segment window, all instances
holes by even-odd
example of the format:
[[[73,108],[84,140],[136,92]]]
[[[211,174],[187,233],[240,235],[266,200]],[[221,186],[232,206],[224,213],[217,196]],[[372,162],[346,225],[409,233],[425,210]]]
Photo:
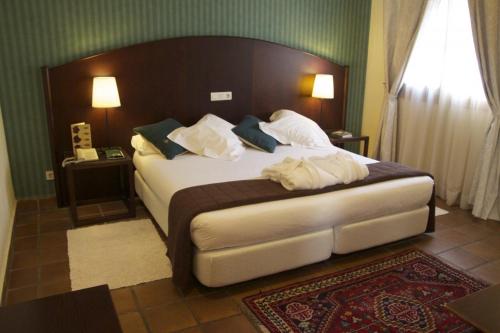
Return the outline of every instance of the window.
[[[472,99],[478,101],[485,100],[482,84],[474,47],[468,5],[467,0],[431,0],[429,4],[403,79],[405,86],[411,89],[426,90],[430,93],[437,93],[451,95],[455,99]]]

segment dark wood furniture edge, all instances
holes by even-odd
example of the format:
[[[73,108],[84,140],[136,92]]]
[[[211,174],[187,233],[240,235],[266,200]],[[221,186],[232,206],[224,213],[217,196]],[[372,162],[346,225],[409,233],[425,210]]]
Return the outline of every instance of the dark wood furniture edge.
[[[2,323],[2,329],[9,329],[8,332],[41,332],[51,332],[55,333],[64,332],[97,332],[116,333],[123,332],[118,317],[111,295],[108,285],[102,285],[78,290],[31,300],[26,302],[15,304],[0,308]],[[37,324],[42,324],[42,326],[37,326]],[[98,307],[99,311],[94,308]]]
[[[369,136],[365,136],[361,135],[363,136],[356,136],[344,138],[329,137],[332,144],[339,144],[355,142],[359,142],[363,141],[363,156],[368,157],[369,140]]]
[[[453,304],[458,303],[462,303],[465,298],[472,298],[477,297],[477,294],[481,294],[488,293],[490,289],[496,288],[494,289],[500,288],[500,285],[496,284],[498,285],[492,285],[476,292],[465,296],[462,298],[453,301],[449,303],[445,304],[446,309],[447,309],[455,314],[463,320],[469,323],[475,327],[476,328],[483,332],[490,332],[492,331],[487,331],[485,327],[474,319],[464,315],[453,306]],[[500,323],[500,318],[499,321]]]
[[[134,168],[131,157],[123,150],[125,157],[120,159],[107,159],[85,162],[81,162],[84,164],[68,164],[64,170],[68,189],[70,214],[73,224],[77,227],[126,218],[134,218],[136,214],[135,197]],[[107,201],[107,198],[103,198],[94,200],[85,200],[81,201],[76,199],[76,193],[75,172],[82,170],[108,168],[111,167],[120,167],[120,177],[122,181],[126,181],[128,196],[120,196],[117,200],[123,201],[127,208],[127,213],[118,213],[109,215],[90,218],[79,218],[77,209],[80,204],[103,202]]]
[[[52,103],[52,94],[50,80],[50,74],[48,66],[43,66],[41,70],[43,85],[43,89],[45,97],[45,107],[47,119],[47,123],[49,131],[49,141],[51,148],[51,152],[52,166],[54,174],[54,184],[56,195],[57,203],[58,207],[62,207],[62,195],[60,189],[60,176],[57,171],[57,154],[55,140],[55,130],[53,114]]]
[[[471,325],[475,328],[479,330],[479,332],[488,332],[485,328],[481,325],[471,318],[465,316],[461,313],[457,311],[452,307],[449,306],[449,303],[447,303],[446,305],[445,303],[445,308],[457,316],[462,320]],[[491,332],[489,332],[489,333],[493,333]]]
[[[435,183],[432,190],[431,197],[427,205],[429,207],[429,211],[428,220],[425,231],[424,232],[426,233],[435,232],[435,221],[436,219],[435,214],[436,202],[435,197],[436,199],[435,192]],[[434,178],[432,177],[432,178],[434,182]]]
[[[50,67],[46,66],[46,65],[41,68],[46,68],[53,69],[62,66],[76,63],[97,57],[108,53],[127,49],[142,45],[152,44],[166,39],[171,40],[177,40],[195,38],[208,38],[212,39],[221,38],[232,38],[266,43],[268,44],[286,48],[291,49],[289,50],[299,51],[303,53],[317,58],[322,60],[326,60],[334,63],[333,60],[328,59],[307,51],[279,43],[257,38],[237,36],[227,35],[193,35],[189,36],[182,36],[166,38],[152,40],[148,41],[125,46],[112,49],[106,51],[91,55],[82,57],[68,62],[63,64]],[[348,71],[349,66],[335,63],[336,65],[344,67]],[[346,71],[346,78],[348,73]]]
[[[122,219],[135,218],[133,217],[135,216],[131,214],[133,213],[120,213],[116,214],[90,218],[79,218],[76,223],[76,221],[73,221],[75,227],[79,227],[88,226],[101,223],[119,220]]]
[[[332,142],[339,143],[346,143],[350,142],[363,141],[370,138],[368,137],[370,136],[354,136],[350,137],[346,137],[340,138],[334,137],[330,137],[330,141]]]
[[[132,160],[131,162],[132,165],[127,168],[128,183],[129,189],[129,196],[127,201],[127,205],[128,211],[131,216],[132,217],[136,217],[137,214],[136,209],[136,204],[135,200],[136,196],[135,185],[135,179],[134,175],[135,171],[135,168]]]

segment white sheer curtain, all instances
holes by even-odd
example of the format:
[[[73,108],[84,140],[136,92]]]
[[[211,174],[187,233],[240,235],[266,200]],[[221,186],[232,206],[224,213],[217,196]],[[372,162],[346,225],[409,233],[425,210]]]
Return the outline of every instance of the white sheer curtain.
[[[468,204],[473,177],[487,128],[491,120],[491,114],[484,95],[473,43],[467,0],[430,0],[406,71],[403,79],[404,87],[398,100],[400,113],[399,123],[398,162],[416,167],[431,172],[436,179],[436,193],[450,205],[459,204],[461,208],[470,208]]]

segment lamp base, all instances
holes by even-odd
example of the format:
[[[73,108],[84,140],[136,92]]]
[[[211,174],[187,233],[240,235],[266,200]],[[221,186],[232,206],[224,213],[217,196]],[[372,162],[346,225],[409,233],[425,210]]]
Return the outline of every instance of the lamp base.
[[[108,109],[109,108],[105,108],[105,121],[106,139],[106,146],[110,147],[110,143],[109,126]]]

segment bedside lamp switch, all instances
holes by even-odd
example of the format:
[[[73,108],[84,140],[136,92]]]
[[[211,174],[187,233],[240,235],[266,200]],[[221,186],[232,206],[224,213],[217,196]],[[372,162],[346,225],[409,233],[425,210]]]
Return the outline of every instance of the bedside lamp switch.
[[[230,91],[226,91],[228,92],[211,92],[210,95],[210,100],[213,101],[223,101],[232,100],[232,92]]]

